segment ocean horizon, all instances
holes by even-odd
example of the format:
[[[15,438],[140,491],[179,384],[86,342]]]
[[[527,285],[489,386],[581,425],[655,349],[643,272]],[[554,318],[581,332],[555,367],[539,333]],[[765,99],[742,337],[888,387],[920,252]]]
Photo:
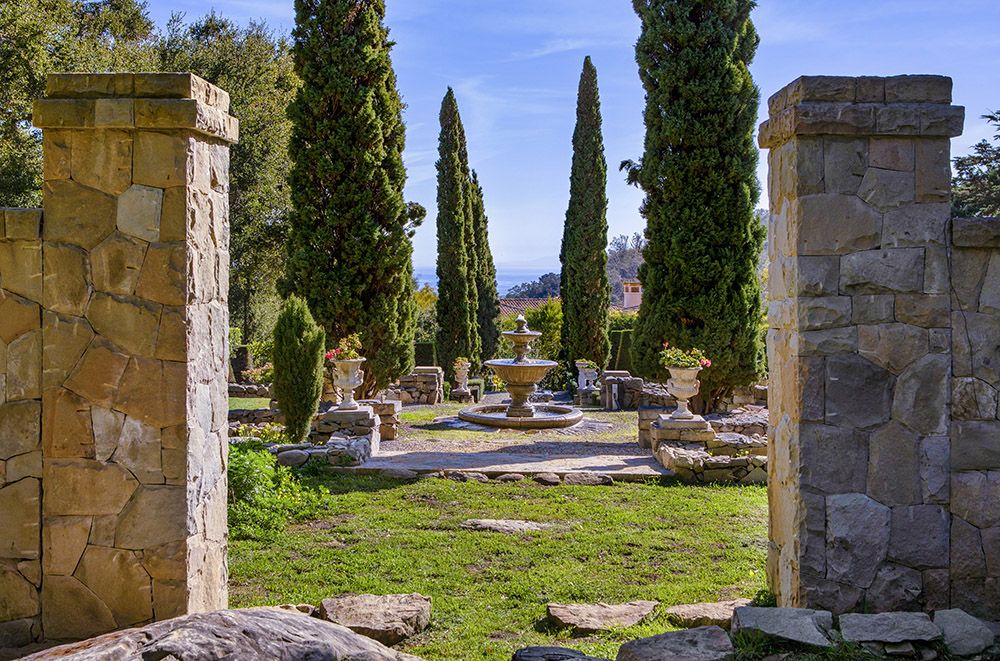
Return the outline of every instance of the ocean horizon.
[[[541,276],[550,273],[559,273],[560,266],[550,267],[506,267],[497,265],[497,287],[499,296],[504,297],[511,288],[522,283],[538,280]],[[414,267],[414,276],[421,286],[429,284],[436,289],[437,285],[436,267]]]

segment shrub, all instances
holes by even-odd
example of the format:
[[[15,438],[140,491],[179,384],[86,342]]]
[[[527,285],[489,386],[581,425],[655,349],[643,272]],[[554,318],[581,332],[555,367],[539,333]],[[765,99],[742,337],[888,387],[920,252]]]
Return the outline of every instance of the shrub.
[[[243,344],[243,335],[242,330],[238,327],[229,327],[228,337],[229,345],[229,355],[230,359],[235,358],[235,349]]]
[[[609,313],[609,331],[622,330],[633,330],[638,316],[636,312],[629,312],[614,310]]]
[[[255,365],[262,365],[272,363],[273,359],[273,331],[272,334],[266,339],[249,342],[247,346],[253,358]]]
[[[274,374],[274,366],[269,362],[259,367],[247,370],[242,373],[242,376],[245,381],[255,384],[269,384],[273,382]]]
[[[285,417],[286,434],[292,442],[303,442],[308,435],[310,422],[316,411],[323,387],[323,374],[325,333],[314,321],[304,300],[293,295],[284,302],[274,330],[274,372],[273,395]]]

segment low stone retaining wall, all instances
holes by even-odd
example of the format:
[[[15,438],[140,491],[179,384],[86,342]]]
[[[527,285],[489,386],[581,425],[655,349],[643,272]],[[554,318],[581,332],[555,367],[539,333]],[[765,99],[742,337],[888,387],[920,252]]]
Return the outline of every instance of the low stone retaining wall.
[[[764,484],[767,480],[767,410],[757,407],[735,411],[731,414],[711,414],[696,429],[694,424],[682,429],[677,425],[661,424],[658,411],[654,409],[640,409],[640,445],[644,434],[652,451],[659,462],[684,482],[701,484],[714,482],[748,484]],[[646,431],[641,427],[645,419]]]
[[[398,427],[401,421],[400,417],[402,406],[402,402],[398,400],[386,400],[382,401],[370,400],[362,400],[358,403],[365,406],[371,406],[374,412],[378,417],[380,422],[379,427],[380,436],[382,440],[396,440],[398,433]]]
[[[309,439],[315,445],[322,445],[333,439],[344,439],[358,437],[367,437],[371,439],[372,452],[378,452],[380,437],[380,419],[371,406],[360,406],[354,411],[345,411],[334,409],[317,415],[314,419],[310,430]]]
[[[228,390],[229,397],[250,398],[258,398],[271,397],[271,387],[265,384],[239,383],[228,383]]]
[[[265,449],[275,455],[278,464],[290,467],[298,467],[310,462],[318,462],[335,466],[358,466],[367,461],[372,455],[372,439],[368,437],[357,437],[353,438],[332,438],[319,445],[310,443],[296,444],[265,444]],[[234,445],[254,439],[250,437],[232,437],[229,442]]]
[[[388,390],[389,395],[394,399],[401,401],[403,405],[414,404],[425,404],[434,405],[444,401],[444,370],[439,367],[416,367],[413,373],[400,378],[397,386],[391,386]]]
[[[284,418],[279,409],[265,409],[233,409],[228,412],[228,416],[229,426],[231,431],[242,425],[258,426],[275,423],[283,423]]]

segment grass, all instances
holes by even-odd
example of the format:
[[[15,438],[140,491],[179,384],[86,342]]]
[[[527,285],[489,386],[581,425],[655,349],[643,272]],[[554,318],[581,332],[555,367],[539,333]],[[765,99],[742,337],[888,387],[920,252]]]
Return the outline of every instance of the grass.
[[[270,398],[247,398],[229,397],[229,410],[242,409],[254,409],[269,408],[270,402]]]
[[[292,602],[318,603],[323,598],[344,593],[421,593],[433,597],[432,623],[428,630],[402,645],[403,650],[430,659],[509,659],[514,650],[531,645],[562,645],[613,659],[621,642],[671,629],[662,610],[674,604],[752,596],[764,586],[767,509],[764,487],[696,487],[656,484],[621,484],[610,487],[542,487],[533,483],[497,484],[460,483],[431,479],[406,484],[377,477],[327,476],[304,479],[333,493],[329,510],[320,520],[292,526],[275,543],[233,540],[230,545],[230,603],[235,607]],[[578,639],[545,625],[545,605],[549,602],[624,602],[639,599],[659,600],[662,605],[650,620],[634,628]],[[510,518],[559,523],[565,530],[511,536],[462,530],[459,525],[468,518]]]

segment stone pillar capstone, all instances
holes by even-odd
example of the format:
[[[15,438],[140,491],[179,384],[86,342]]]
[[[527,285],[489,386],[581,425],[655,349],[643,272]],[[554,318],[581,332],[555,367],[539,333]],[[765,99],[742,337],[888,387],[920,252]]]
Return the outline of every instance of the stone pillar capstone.
[[[34,639],[69,640],[227,605],[226,441],[229,145],[237,140],[238,122],[228,114],[229,94],[190,74],[56,74],[48,77],[47,97],[35,103],[33,124],[43,130],[44,184],[40,236],[17,238],[18,269],[33,269],[32,278],[10,273],[0,244],[0,279],[6,290],[0,305],[18,313],[14,325],[0,312],[0,339],[7,343],[7,394],[15,382],[13,402],[0,408],[0,424],[7,433],[9,419],[17,426],[17,444],[38,433],[41,475],[0,488],[0,524],[18,515],[17,543],[0,547],[0,605],[0,621],[31,621]],[[28,355],[32,341],[40,346],[35,368],[20,368],[11,380],[11,355]],[[10,571],[15,556],[32,565],[16,579]],[[6,434],[0,442],[0,459],[14,452]],[[12,502],[20,512],[34,512],[35,521],[7,510]],[[17,488],[16,500],[3,496]]]
[[[770,118],[759,129],[760,146],[769,149],[770,281],[768,352],[770,379],[769,503],[770,507],[768,577],[781,606],[878,611],[947,608],[950,602],[949,430],[951,359],[950,283],[948,256],[950,211],[950,138],[961,134],[965,109],[951,105],[951,78],[937,76],[851,77],[813,76],[799,78],[769,99]]]

